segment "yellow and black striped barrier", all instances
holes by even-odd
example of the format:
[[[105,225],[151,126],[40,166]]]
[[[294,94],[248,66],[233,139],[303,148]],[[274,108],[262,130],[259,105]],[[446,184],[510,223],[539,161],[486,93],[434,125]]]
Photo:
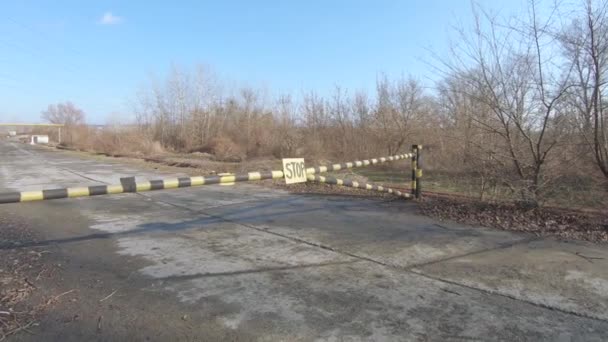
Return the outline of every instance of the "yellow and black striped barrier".
[[[412,153],[363,160],[317,167],[307,168],[306,172],[308,180],[314,180],[326,183],[391,193],[401,197],[409,198],[413,196],[420,197],[420,178],[422,174],[418,161],[420,157],[419,145],[413,145],[417,146]],[[186,177],[136,182],[134,177],[122,178],[120,185],[102,185],[44,190],[19,192],[0,193],[0,204],[22,202],[81,197],[160,190],[218,184],[230,185],[239,182],[273,179],[279,179],[284,177],[283,171],[265,171],[263,172],[253,172],[237,174],[225,174],[205,176]],[[319,173],[372,165],[393,161],[403,160],[408,158],[412,158],[412,195],[403,193],[389,188],[347,180],[343,180],[330,177],[323,177],[314,175]]]
[[[350,162],[334,164],[327,166],[322,166],[307,168],[306,171],[307,174],[314,174],[332,171],[336,171],[340,170],[366,166],[379,164],[384,163],[391,161],[396,161],[414,157],[415,153],[404,154],[391,156],[387,157],[376,158]]]
[[[355,188],[375,191],[388,193],[393,194],[399,197],[407,198],[411,198],[413,195],[406,193],[387,187],[380,186],[367,183],[350,180],[340,179],[334,177],[326,176],[313,175],[309,174],[306,178],[310,181],[314,181],[324,183]]]
[[[7,203],[23,202],[56,199],[81,197],[134,192],[139,192],[190,187],[215,184],[222,184],[269,179],[275,179],[284,178],[283,171],[266,171],[264,172],[253,172],[240,174],[219,176],[221,175],[186,177],[136,182],[134,178],[123,178],[120,185],[103,185],[33,191],[0,193],[0,204]]]

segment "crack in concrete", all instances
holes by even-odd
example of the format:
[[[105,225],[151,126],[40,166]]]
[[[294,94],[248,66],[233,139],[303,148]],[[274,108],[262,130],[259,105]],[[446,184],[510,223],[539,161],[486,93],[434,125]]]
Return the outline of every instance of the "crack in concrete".
[[[411,265],[403,268],[403,269],[408,270],[414,269],[419,267],[423,267],[440,263],[474,255],[505,249],[519,245],[541,240],[541,237],[534,237],[530,238],[513,241],[503,243],[499,243],[497,246],[473,251],[466,253],[435,260],[420,263]]]
[[[55,165],[55,167],[56,167],[61,170],[64,171],[71,173],[82,178],[96,182],[101,183],[108,185],[110,185],[110,183],[92,178],[81,174],[76,172],[69,169],[63,168]]]
[[[560,308],[544,304],[523,299],[507,294],[501,293],[497,291],[487,290],[464,284],[454,281],[429,275],[428,274],[412,270],[404,270],[407,272],[433,280],[456,286],[457,286],[481,292],[488,295],[492,295],[510,299],[529,304],[530,305],[574,316],[587,319],[590,319],[604,323],[608,323],[608,320],[602,318],[587,314],[570,310]]]

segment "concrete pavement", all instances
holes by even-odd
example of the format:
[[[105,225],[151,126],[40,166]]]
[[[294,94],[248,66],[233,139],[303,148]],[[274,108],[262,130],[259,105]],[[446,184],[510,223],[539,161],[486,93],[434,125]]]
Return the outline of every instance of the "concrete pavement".
[[[22,217],[41,235],[36,241],[24,242],[19,248],[49,248],[67,264],[65,282],[87,295],[49,315],[36,330],[37,336],[21,335],[18,339],[73,340],[91,339],[106,340],[221,340],[457,340],[602,341],[608,339],[608,246],[577,242],[564,242],[478,227],[441,222],[417,214],[414,202],[329,196],[295,195],[250,184],[212,186],[145,193],[1,205],[0,214]],[[116,183],[120,177],[133,176],[144,179],[177,176],[108,159],[87,159],[65,152],[0,142],[0,190],[20,190]],[[79,324],[60,325],[55,315],[63,315],[69,310],[81,310],[85,319]],[[119,288],[113,307],[86,304],[89,297],[101,298]],[[105,328],[101,334],[95,330],[96,311],[104,310]]]

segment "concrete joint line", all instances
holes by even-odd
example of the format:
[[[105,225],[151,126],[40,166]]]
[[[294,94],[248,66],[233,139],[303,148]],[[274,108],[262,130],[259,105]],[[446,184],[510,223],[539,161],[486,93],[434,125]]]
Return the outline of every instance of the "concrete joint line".
[[[433,260],[427,262],[423,262],[418,264],[414,264],[401,269],[408,270],[420,267],[423,267],[448,261],[456,259],[470,256],[509,248],[521,244],[525,244],[543,239],[540,237],[534,237],[510,242],[499,244],[495,247],[487,248],[481,250],[473,251],[466,253],[445,258],[441,259]]]
[[[429,275],[422,272],[416,271],[410,269],[405,271],[425,278],[468,289],[483,293],[487,295],[493,295],[524,303],[537,307],[565,314],[587,319],[598,321],[604,323],[608,323],[608,320],[599,317],[569,310],[559,308],[540,303],[535,302],[515,297],[511,295],[505,294],[495,291],[483,289],[464,284],[458,282],[440,278]]]
[[[83,175],[77,172],[73,171],[72,170],[56,166],[58,168],[61,170],[68,172],[85,179],[96,182],[108,185],[110,185],[111,184],[103,181],[102,181],[86,176]]]

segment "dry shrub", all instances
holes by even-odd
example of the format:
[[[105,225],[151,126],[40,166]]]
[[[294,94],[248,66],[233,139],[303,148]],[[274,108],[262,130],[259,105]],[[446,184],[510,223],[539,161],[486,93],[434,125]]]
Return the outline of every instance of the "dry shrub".
[[[89,128],[87,134],[79,134],[80,138],[70,147],[115,156],[144,156],[155,155],[165,153],[159,142],[152,140],[148,136],[133,129],[115,129],[109,128],[101,129]]]
[[[319,160],[328,155],[331,150],[328,146],[324,146],[323,142],[319,140],[313,139],[309,139],[304,142],[303,147],[303,154],[307,157],[311,159]]]
[[[123,135],[118,134],[119,138],[118,141],[117,152],[123,154],[128,154],[131,152],[137,155],[149,155],[162,154],[164,150],[158,141],[154,141],[148,137],[142,134],[138,134],[137,132],[127,132]]]
[[[61,139],[60,145],[70,147],[82,149],[86,149],[89,143],[91,128],[83,124],[84,125],[80,125],[66,126],[62,128]],[[58,133],[57,129],[50,129],[49,139],[57,141],[59,140]]]
[[[217,161],[234,162],[239,162],[243,160],[245,154],[242,148],[236,144],[233,140],[229,138],[224,136],[211,139],[211,140],[203,152],[212,153]]]
[[[206,144],[188,149],[187,152],[195,155],[217,160],[217,161],[238,162],[243,160],[245,148],[240,146],[228,137],[224,136],[213,138]]]
[[[270,147],[270,153],[276,158],[298,157],[302,156],[302,149],[298,147],[299,143],[301,140],[296,131],[298,130],[292,129],[274,137]]]

